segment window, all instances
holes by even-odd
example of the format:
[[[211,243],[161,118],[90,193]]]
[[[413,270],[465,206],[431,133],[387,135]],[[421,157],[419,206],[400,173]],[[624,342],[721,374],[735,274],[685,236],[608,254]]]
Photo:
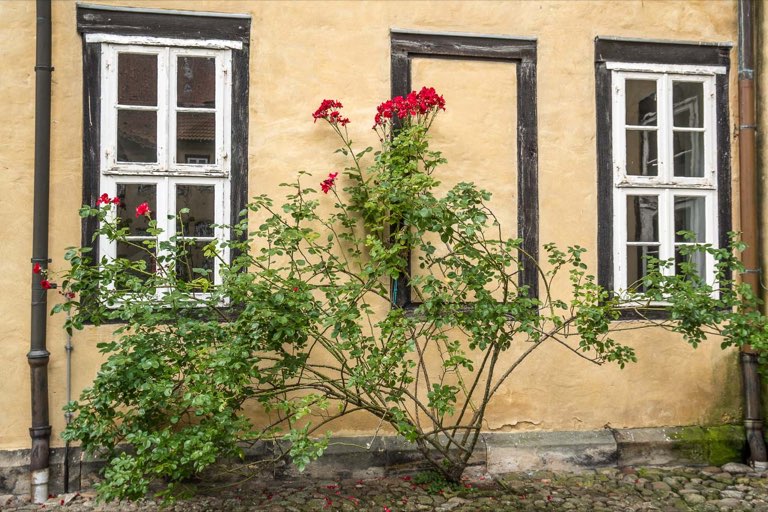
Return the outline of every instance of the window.
[[[599,282],[618,293],[633,288],[642,291],[641,280],[645,273],[647,256],[676,262],[666,271],[675,272],[687,257],[703,278],[711,282],[714,277],[714,260],[702,254],[681,256],[680,247],[695,242],[721,246],[727,242],[727,232],[730,228],[730,185],[727,92],[728,48],[715,45],[697,45],[598,39],[596,46],[598,102]],[[693,241],[679,234],[680,230],[693,233]]]
[[[248,54],[250,23],[248,16],[92,6],[78,6],[78,29],[84,36],[84,176],[83,201],[92,205],[101,192],[121,198],[117,215],[130,227],[129,241],[138,242],[150,239],[146,217],[135,217],[135,207],[146,201],[166,240],[175,234],[187,255],[177,263],[176,272],[184,279],[195,279],[191,268],[209,269],[208,279],[218,281],[218,262],[204,256],[204,245],[229,235],[225,229],[210,227],[237,222],[247,200]],[[102,238],[97,244],[101,255],[134,259],[142,256],[130,244],[112,243]],[[84,245],[90,245],[95,225],[87,220],[83,231]],[[154,269],[154,258],[147,257],[147,269]]]
[[[652,256],[664,260],[674,258],[678,265],[684,257],[679,254],[679,246],[691,242],[677,233],[684,230],[693,233],[696,242],[717,245],[717,221],[715,111],[714,75],[686,75],[684,66],[676,68],[677,73],[626,72],[608,62],[608,68],[612,70],[613,113],[614,213],[614,290],[637,288],[645,274],[647,257]],[[710,282],[714,278],[713,259],[699,253],[691,256],[699,274]]]
[[[176,264],[177,275],[184,279],[195,279],[191,269],[202,268],[211,272],[206,276],[213,282],[218,282],[218,268],[220,261],[203,255],[206,243],[228,236],[223,228],[211,228],[212,224],[225,225],[229,218],[230,173],[229,168],[230,134],[231,51],[147,46],[104,44],[102,48],[101,190],[120,199],[118,215],[130,228],[129,242],[149,240],[146,217],[136,218],[134,212],[139,203],[148,202],[154,218],[163,232],[160,239],[167,239],[175,234],[185,246],[186,258]],[[144,254],[127,243],[111,244],[102,238],[103,255],[133,259]],[[154,268],[151,258],[147,263],[149,270]],[[187,212],[169,220],[183,210]]]
[[[406,95],[412,88],[412,73],[415,59],[456,59],[483,62],[501,62],[512,65],[510,71],[515,77],[517,91],[512,91],[516,97],[516,138],[517,204],[509,206],[516,209],[517,222],[516,236],[522,239],[521,262],[527,257],[537,260],[539,251],[538,228],[538,157],[536,96],[537,70],[537,44],[535,39],[447,33],[439,34],[393,30],[390,35],[391,41],[391,96]],[[392,282],[392,301],[396,306],[408,309],[419,305],[412,298],[411,287],[404,276]],[[535,265],[526,265],[519,272],[519,284],[527,286],[530,295],[536,297],[538,293],[538,275]]]

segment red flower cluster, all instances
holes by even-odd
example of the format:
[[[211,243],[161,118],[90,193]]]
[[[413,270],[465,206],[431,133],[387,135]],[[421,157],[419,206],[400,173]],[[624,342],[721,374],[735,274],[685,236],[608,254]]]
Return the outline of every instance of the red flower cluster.
[[[96,203],[96,206],[112,204],[119,205],[120,201],[119,197],[110,198],[107,193],[103,193],[99,198]]]
[[[40,281],[41,288],[45,290],[48,290],[52,288],[52,284],[49,280],[45,279],[44,279]]]
[[[442,95],[438,95],[434,88],[423,87],[418,93],[414,91],[410,92],[406,97],[398,96],[379,105],[375,117],[375,122],[374,129],[378,126],[382,126],[389,120],[394,118],[403,119],[409,116],[425,115],[440,109],[445,110],[445,101]]]
[[[33,267],[33,273],[36,274],[40,274],[42,270],[41,266],[39,263],[35,263]]]
[[[347,117],[342,117],[339,111],[333,109],[338,109],[343,108],[343,105],[337,100],[324,99],[318,108],[313,114],[315,122],[319,119],[324,119],[333,124],[338,124],[345,127],[350,121]]]
[[[151,212],[149,206],[147,202],[143,202],[145,203],[142,203],[136,207],[136,216],[137,218],[143,215],[149,215]]]
[[[334,186],[336,177],[337,177],[338,173],[329,173],[328,178],[324,180],[321,184],[321,188],[323,192],[327,194],[331,189]]]

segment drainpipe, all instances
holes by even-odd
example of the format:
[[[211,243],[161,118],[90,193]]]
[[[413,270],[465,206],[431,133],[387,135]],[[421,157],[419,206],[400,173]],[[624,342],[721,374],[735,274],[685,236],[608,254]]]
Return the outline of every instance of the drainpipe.
[[[755,33],[754,28],[754,9],[752,0],[738,0],[739,116],[739,138],[740,202],[742,240],[749,246],[742,254],[742,260],[746,270],[742,277],[743,282],[749,285],[756,296],[760,294],[759,240],[757,220],[758,210],[756,159],[756,108],[754,70]],[[745,403],[745,415],[744,422],[751,460],[756,470],[768,470],[768,460],[764,435],[760,393],[761,389],[760,378],[757,368],[757,354],[751,346],[745,344],[741,351],[742,372]]]
[[[51,0],[37,0],[36,55],[35,140],[33,232],[32,263],[39,263],[43,269],[47,269],[48,259],[49,176],[50,166],[50,127],[51,97],[51,32]],[[49,454],[51,427],[49,423],[48,382],[47,368],[50,355],[46,348],[47,291],[41,287],[41,275],[31,274],[31,331],[30,350],[27,355],[31,376],[31,408],[32,424],[30,431],[32,446],[30,461],[32,499],[36,503],[42,503],[48,498]]]

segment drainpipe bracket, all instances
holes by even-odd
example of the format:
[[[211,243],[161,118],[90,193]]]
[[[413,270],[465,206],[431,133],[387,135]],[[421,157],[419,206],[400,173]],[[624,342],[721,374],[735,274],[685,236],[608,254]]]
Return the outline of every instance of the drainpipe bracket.
[[[740,69],[738,75],[739,79],[753,80],[754,76],[754,70],[749,68],[742,68],[744,69]]]
[[[53,428],[49,425],[45,426],[35,427],[30,427],[29,430],[31,438],[35,439],[48,438],[51,434]]]
[[[41,65],[37,65],[33,67],[35,71],[45,71],[52,72],[54,71],[54,67],[52,66]]]
[[[27,357],[28,360],[37,360],[48,359],[50,355],[50,352],[44,349],[35,349],[28,352]]]

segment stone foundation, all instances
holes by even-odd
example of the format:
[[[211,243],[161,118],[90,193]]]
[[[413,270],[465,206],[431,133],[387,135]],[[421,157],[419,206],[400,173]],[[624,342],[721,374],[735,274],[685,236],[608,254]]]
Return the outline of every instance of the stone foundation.
[[[599,431],[497,433],[486,433],[478,443],[467,471],[471,473],[486,473],[496,474],[534,470],[576,471],[603,467],[646,465],[694,465],[711,466],[741,460],[745,454],[746,442],[743,428],[734,426],[628,429],[607,429]],[[333,438],[324,456],[307,467],[304,474],[311,478],[341,478],[364,479],[418,471],[428,468],[415,446],[396,436],[376,437]],[[50,494],[59,494],[92,487],[104,462],[85,458],[78,447],[69,449],[69,487],[64,490],[65,448],[51,449]],[[0,494],[29,494],[29,450],[0,451]],[[260,445],[246,453],[245,467],[241,462],[224,463],[230,469],[240,466],[243,471],[257,470],[268,477],[279,479],[298,475],[298,470],[285,462],[258,464],[271,458],[272,450],[268,445]],[[212,468],[210,478],[231,478],[233,474]]]

